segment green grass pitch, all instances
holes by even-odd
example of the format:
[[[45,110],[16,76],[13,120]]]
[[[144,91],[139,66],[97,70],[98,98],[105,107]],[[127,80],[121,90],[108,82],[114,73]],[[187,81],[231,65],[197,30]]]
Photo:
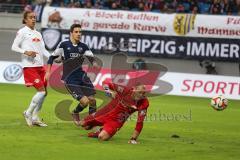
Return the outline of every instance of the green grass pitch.
[[[110,141],[104,142],[100,142],[96,139],[91,139],[86,137],[87,132],[82,129],[75,126],[70,122],[65,122],[60,120],[55,116],[54,107],[60,100],[67,99],[72,100],[71,96],[58,93],[52,90],[50,90],[47,98],[43,106],[41,115],[50,126],[46,128],[37,128],[39,127],[28,128],[22,116],[23,111],[29,103],[35,91],[31,88],[27,88],[22,85],[16,85],[0,84],[0,95],[1,99],[0,116],[0,160],[55,160],[78,159],[94,160],[105,160],[109,159],[120,160],[127,160],[131,159],[142,160],[142,159],[149,160],[172,160],[198,160],[202,159],[213,160],[236,160],[240,159],[240,101],[230,100],[228,108],[223,111],[216,111],[209,107],[210,100],[207,98],[201,98],[170,96],[166,95],[150,98],[149,116],[144,125],[144,128],[139,138],[140,145],[131,145],[126,143],[130,137],[135,126],[134,120],[128,121],[125,125]],[[172,135],[177,135],[181,138],[172,138]]]

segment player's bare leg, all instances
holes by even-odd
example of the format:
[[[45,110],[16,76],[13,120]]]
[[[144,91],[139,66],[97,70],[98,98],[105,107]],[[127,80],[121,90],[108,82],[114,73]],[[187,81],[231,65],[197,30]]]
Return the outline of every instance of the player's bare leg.
[[[102,141],[106,141],[110,139],[112,137],[104,130],[103,130],[99,133],[98,138],[98,139]]]
[[[96,98],[95,100],[94,96],[90,96],[88,97],[89,101],[89,114],[91,114],[95,113],[97,109],[96,104]]]
[[[78,105],[74,110],[72,114],[73,119],[74,123],[78,126],[80,126],[80,119],[79,114],[82,110],[88,106],[89,102],[89,101],[88,97],[84,96],[79,100],[79,104]]]
[[[34,108],[32,116],[32,124],[40,127],[47,127],[47,124],[46,124],[40,120],[39,115],[38,116],[40,110],[41,110],[43,102],[44,102],[46,95],[47,97],[47,92],[46,87],[42,87],[37,89],[37,93],[41,93],[42,96],[39,99],[37,103],[37,106]]]

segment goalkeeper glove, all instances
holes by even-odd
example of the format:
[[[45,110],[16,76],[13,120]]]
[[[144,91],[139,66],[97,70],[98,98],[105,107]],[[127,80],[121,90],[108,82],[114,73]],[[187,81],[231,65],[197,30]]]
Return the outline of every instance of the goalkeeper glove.
[[[136,138],[133,138],[133,137],[127,142],[130,144],[139,144],[139,142],[137,142]]]

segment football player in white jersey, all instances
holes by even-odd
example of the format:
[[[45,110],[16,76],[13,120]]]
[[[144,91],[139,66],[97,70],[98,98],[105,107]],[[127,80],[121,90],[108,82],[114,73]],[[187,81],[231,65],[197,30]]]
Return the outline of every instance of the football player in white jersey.
[[[23,113],[28,126],[32,126],[34,125],[42,127],[46,127],[48,125],[41,121],[38,115],[47,94],[46,86],[47,88],[47,82],[45,79],[45,70],[43,66],[44,65],[43,56],[49,57],[50,56],[49,52],[45,49],[45,45],[42,36],[35,28],[36,21],[36,17],[35,13],[31,11],[28,11],[23,14],[23,24],[25,25],[23,28],[19,29],[12,45],[12,50],[21,54],[22,60],[23,72],[24,76],[25,84],[28,87],[32,86],[36,88],[37,92],[33,97],[29,106]]]

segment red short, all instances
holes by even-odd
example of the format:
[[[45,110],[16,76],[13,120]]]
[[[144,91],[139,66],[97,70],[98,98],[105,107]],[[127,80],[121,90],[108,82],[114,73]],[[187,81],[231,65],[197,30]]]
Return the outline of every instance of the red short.
[[[23,68],[23,69],[25,84],[28,87],[33,86],[37,89],[44,87],[48,86],[47,85],[47,83],[44,79],[46,71],[45,70],[43,67],[27,67]]]
[[[95,118],[90,115],[91,116],[86,117],[84,120],[84,126],[88,126],[92,127],[99,126],[103,126],[103,130],[105,130],[111,137],[121,128],[123,124],[113,120],[106,118],[108,117]]]

